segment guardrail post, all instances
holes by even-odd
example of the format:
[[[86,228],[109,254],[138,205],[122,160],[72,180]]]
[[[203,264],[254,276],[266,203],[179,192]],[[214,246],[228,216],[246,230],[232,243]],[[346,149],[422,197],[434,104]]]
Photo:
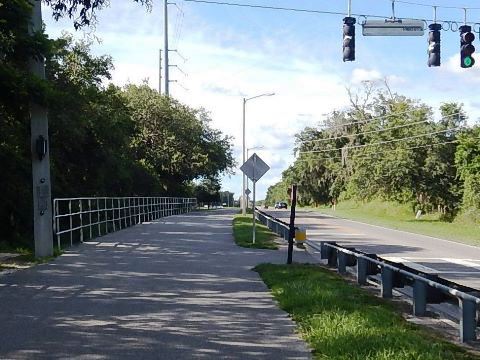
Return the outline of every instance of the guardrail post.
[[[337,265],[338,273],[341,274],[346,274],[346,268],[347,258],[347,254],[341,251],[338,251],[337,256]]]
[[[392,291],[393,289],[393,270],[384,266],[383,268],[382,266],[381,279],[381,296],[384,298],[391,298],[393,295]]]
[[[337,265],[337,261],[338,251],[334,248],[329,248],[328,259],[328,266],[331,267],[336,267]]]
[[[321,259],[329,259],[330,252],[334,250],[326,245],[329,243],[327,242],[322,241],[320,244],[321,246]]]
[[[367,284],[367,274],[368,262],[369,261],[364,258],[359,257],[358,259],[357,257],[357,283],[361,285],[363,285]]]
[[[474,301],[462,299],[459,299],[459,306],[461,311],[460,326],[460,341],[463,342],[472,341],[476,340],[476,304]]]
[[[427,287],[428,285],[424,282],[419,280],[415,280],[413,287],[413,314],[416,316],[424,316],[426,312],[427,300]]]

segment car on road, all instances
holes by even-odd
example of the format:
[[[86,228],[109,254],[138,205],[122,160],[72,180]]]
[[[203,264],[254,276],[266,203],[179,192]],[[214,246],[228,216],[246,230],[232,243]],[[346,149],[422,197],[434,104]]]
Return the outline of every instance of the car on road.
[[[277,202],[275,205],[275,209],[287,209],[287,205],[288,206],[286,202]]]

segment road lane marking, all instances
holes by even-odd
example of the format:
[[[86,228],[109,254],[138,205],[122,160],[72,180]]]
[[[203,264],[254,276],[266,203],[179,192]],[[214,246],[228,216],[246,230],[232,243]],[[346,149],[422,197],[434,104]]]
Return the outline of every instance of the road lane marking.
[[[461,265],[467,267],[475,268],[480,270],[480,264],[478,264],[469,260],[462,259],[448,258],[444,258],[440,259],[442,260],[459,265]]]
[[[386,260],[398,263],[402,263],[407,266],[418,271],[426,273],[438,273],[438,271],[437,270],[411,261],[406,258],[398,257],[387,257],[383,256],[382,258]]]

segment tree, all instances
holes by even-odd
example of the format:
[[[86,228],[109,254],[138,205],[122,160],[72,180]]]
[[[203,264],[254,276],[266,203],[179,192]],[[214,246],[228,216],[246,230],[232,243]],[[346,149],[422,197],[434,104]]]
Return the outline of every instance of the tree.
[[[220,194],[219,192],[221,187],[219,179],[215,178],[204,178],[196,185],[194,190],[194,194],[198,202],[203,204],[207,204],[209,208],[213,205],[211,204],[220,201]]]

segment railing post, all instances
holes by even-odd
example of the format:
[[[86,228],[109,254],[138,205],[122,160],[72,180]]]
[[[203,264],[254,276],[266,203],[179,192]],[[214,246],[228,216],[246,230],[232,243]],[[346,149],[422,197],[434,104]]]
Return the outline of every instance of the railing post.
[[[84,241],[83,224],[83,210],[82,199],[79,199],[79,210],[80,228],[80,242],[83,243]]]
[[[111,201],[112,211],[112,216],[113,228],[113,232],[117,231],[116,230],[116,226],[115,211],[115,204],[114,199],[113,197]]]
[[[88,203],[89,221],[89,239],[92,239],[92,214],[91,199],[88,199]]]
[[[136,198],[136,203],[137,207],[136,205],[137,211],[137,224],[140,224],[141,223],[140,206],[140,198]]]
[[[476,305],[475,301],[462,299],[460,297],[459,302],[459,306],[461,311],[460,326],[460,341],[463,342],[473,341],[476,340]]]
[[[99,199],[98,197],[96,201],[97,215],[97,220],[98,236],[101,236],[101,227],[100,212]]]
[[[107,198],[104,198],[104,207],[105,223],[106,229],[105,233],[107,234],[109,233],[108,228],[108,215],[107,202]]]
[[[367,272],[368,262],[365,258],[359,257],[357,259],[357,283],[361,285],[363,285],[367,284]]]
[[[127,228],[128,224],[127,226],[127,213],[126,198],[124,197],[122,198],[123,202],[123,214],[124,224],[124,228]]]
[[[72,211],[71,200],[69,200],[69,212],[70,230],[70,243],[72,247],[73,245],[73,232],[72,230],[73,226],[72,215]]]
[[[413,314],[416,316],[424,316],[426,312],[427,300],[427,285],[425,282],[415,279],[413,287]]]
[[[393,290],[393,270],[387,267],[383,266],[382,268],[381,277],[381,296],[384,298],[392,298],[393,294],[392,292]]]
[[[60,231],[60,218],[58,217],[59,213],[59,200],[55,199],[54,202],[55,217],[56,229],[57,245],[59,252],[61,249],[61,235],[57,233],[61,232]]]

